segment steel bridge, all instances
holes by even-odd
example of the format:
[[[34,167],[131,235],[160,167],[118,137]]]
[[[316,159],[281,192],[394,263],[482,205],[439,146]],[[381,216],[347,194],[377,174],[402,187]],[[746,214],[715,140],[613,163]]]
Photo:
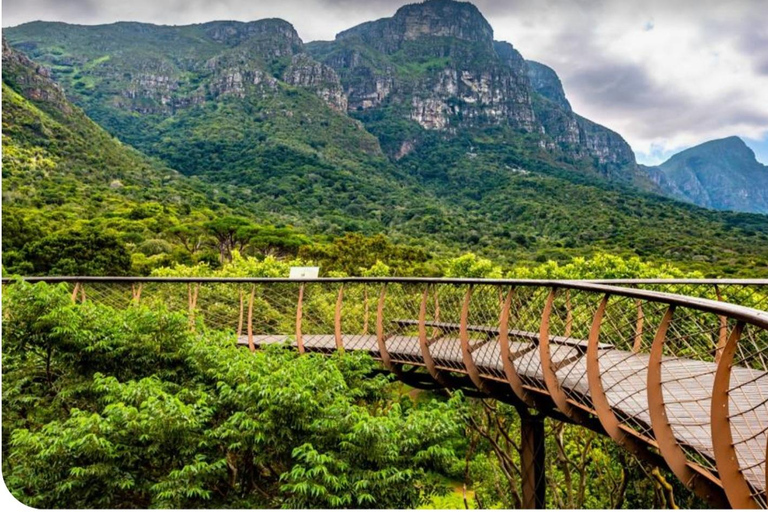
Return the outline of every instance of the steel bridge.
[[[158,304],[189,314],[190,328],[228,329],[236,333],[238,343],[253,350],[269,344],[284,343],[303,353],[329,354],[338,351],[363,351],[380,361],[385,369],[407,383],[424,388],[461,388],[471,396],[490,397],[516,406],[522,417],[522,457],[524,506],[537,509],[544,505],[544,434],[542,418],[547,416],[577,424],[605,435],[641,459],[669,468],[687,487],[716,507],[768,508],[768,280],[642,280],[574,281],[400,278],[326,278],[316,279],[222,278],[137,278],[61,277],[26,280],[56,282],[69,287],[73,301],[95,301],[119,308]]]

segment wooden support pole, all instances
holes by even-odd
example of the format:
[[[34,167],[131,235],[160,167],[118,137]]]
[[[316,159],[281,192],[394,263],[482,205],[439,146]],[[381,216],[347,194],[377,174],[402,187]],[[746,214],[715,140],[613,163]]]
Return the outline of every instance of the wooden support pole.
[[[546,478],[545,473],[545,445],[544,422],[542,416],[533,416],[521,410],[521,468],[523,503],[523,509],[545,509]]]
[[[338,294],[335,311],[334,324],[334,334],[336,349],[343,352],[344,348],[342,334],[342,327],[341,323],[344,285],[341,283]]]
[[[367,286],[364,290],[364,317],[363,334],[367,336],[369,329],[369,307]]]
[[[644,323],[644,314],[642,306],[642,301],[636,299],[637,316],[634,341],[632,351],[634,353],[639,353],[642,347],[642,342]]]
[[[295,327],[295,333],[298,350],[300,354],[303,354],[305,351],[303,340],[302,328],[303,308],[304,283],[300,284],[297,305]]]
[[[248,308],[247,332],[248,338],[248,346],[251,352],[255,352],[255,346],[253,336],[253,307],[255,298],[256,286],[252,285]]]
[[[75,282],[75,283],[71,297],[71,299],[73,303],[76,302],[80,284],[79,282]]]
[[[727,318],[724,316],[719,316],[720,327],[719,328],[718,344],[716,348],[715,357],[715,361],[717,364],[720,360],[722,352],[727,342],[728,337],[727,328]],[[715,289],[717,300],[722,302],[723,298],[718,285],[715,285]]]
[[[140,302],[141,295],[143,284],[144,283],[138,283],[138,287],[135,283],[131,285],[132,293],[132,299],[133,301],[137,306]]]
[[[244,320],[244,295],[242,287],[239,287],[239,313],[237,330],[237,334],[238,338],[242,335],[243,324]]]

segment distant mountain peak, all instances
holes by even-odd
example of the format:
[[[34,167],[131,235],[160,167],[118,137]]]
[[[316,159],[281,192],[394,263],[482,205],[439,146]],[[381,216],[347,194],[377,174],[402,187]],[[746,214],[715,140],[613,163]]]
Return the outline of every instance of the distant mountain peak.
[[[303,43],[293,25],[285,20],[278,18],[270,18],[250,22],[230,21],[216,21],[203,24],[207,36],[218,42],[233,46],[237,45],[250,38],[263,39],[282,39],[286,40],[299,51]]]
[[[424,37],[449,37],[465,41],[486,43],[490,47],[493,43],[493,29],[477,8],[472,3],[450,0],[428,0],[424,2],[405,5],[398,9],[393,16],[362,24],[337,34],[336,40],[360,36],[368,45],[378,41],[386,43],[381,48],[386,54],[397,50],[403,41],[412,41]]]
[[[700,158],[721,163],[736,163],[750,165],[758,164],[754,151],[738,136],[731,136],[725,138],[712,140],[687,149],[671,157],[668,162],[678,161],[691,158]]]
[[[757,161],[755,154],[737,135],[706,142],[687,149],[675,155],[659,166],[649,169],[650,176],[660,184],[667,194],[703,206],[716,209],[764,213],[768,213],[768,168]]]

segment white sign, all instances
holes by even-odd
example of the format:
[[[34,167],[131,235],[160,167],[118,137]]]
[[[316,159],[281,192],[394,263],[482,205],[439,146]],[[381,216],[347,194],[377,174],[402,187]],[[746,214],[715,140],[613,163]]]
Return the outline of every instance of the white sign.
[[[317,278],[319,274],[319,267],[291,267],[289,277],[291,279]]]

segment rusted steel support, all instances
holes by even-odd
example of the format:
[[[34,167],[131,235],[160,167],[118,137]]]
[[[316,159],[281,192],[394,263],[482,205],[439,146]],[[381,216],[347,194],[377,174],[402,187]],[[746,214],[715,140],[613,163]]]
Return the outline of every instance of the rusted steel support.
[[[715,362],[718,363],[721,357],[721,354],[727,342],[728,337],[727,330],[727,318],[723,315],[719,316],[720,328],[719,326],[718,344],[716,348],[715,357]],[[714,285],[716,296],[718,301],[722,302],[723,298],[718,285]]]
[[[716,373],[712,392],[711,413],[711,420],[712,438],[716,464],[720,479],[731,506],[738,509],[760,508],[753,496],[750,487],[741,471],[738,457],[734,447],[734,440],[730,425],[730,406],[729,393],[731,370],[735,353],[745,324],[739,320],[734,327],[723,349]]]
[[[634,341],[632,351],[634,353],[639,353],[642,348],[642,343],[644,324],[644,314],[642,305],[642,301],[636,299],[637,317],[635,331]]]
[[[398,369],[392,364],[390,355],[387,348],[385,339],[383,315],[386,293],[386,283],[382,285],[382,287],[377,307],[376,326],[376,332],[377,342],[381,360],[386,369],[399,375]]]
[[[720,488],[719,480],[707,470],[697,464],[690,463],[677,440],[667,417],[664,401],[662,382],[662,360],[664,343],[676,309],[674,305],[670,305],[667,310],[656,332],[649,357],[647,381],[647,398],[653,433],[660,451],[669,468],[685,486],[692,490],[699,496],[715,504],[723,502],[724,497]]]
[[[488,393],[488,389],[480,375],[479,369],[477,367],[472,356],[472,351],[469,342],[468,321],[469,307],[474,286],[470,285],[465,295],[462,307],[460,319],[460,328],[459,333],[463,363],[472,382],[481,392]]]
[[[303,307],[304,283],[301,283],[299,289],[297,304],[295,326],[295,334],[297,346],[298,350],[300,354],[305,354],[305,349],[303,341],[302,329]]]
[[[556,374],[557,367],[552,360],[550,346],[550,320],[557,291],[554,287],[549,293],[542,316],[539,339],[539,346],[541,367],[546,387],[551,397],[558,409],[567,417],[576,423],[585,423],[588,419],[585,413],[578,409],[568,402],[568,399],[560,384]]]
[[[143,284],[144,283],[138,283],[138,287],[135,283],[132,283],[131,286],[132,298],[132,302],[133,302],[138,305],[140,302],[141,295]]]
[[[239,311],[237,331],[237,336],[240,337],[242,333],[244,318],[244,294],[241,286],[239,289]]]
[[[434,312],[434,316],[433,318],[436,325],[440,322],[440,308],[438,296],[437,287],[434,287],[434,308],[435,306]],[[437,339],[440,332],[439,328],[435,326],[432,330],[431,339]]]
[[[541,416],[533,416],[524,411],[520,410],[521,426],[521,470],[523,502],[523,509],[545,509],[546,480],[545,467],[545,444],[544,421]]]
[[[564,334],[563,335],[567,338],[571,336],[573,321],[573,314],[571,301],[570,294],[570,290],[565,290],[566,302],[566,318]]]
[[[509,342],[509,320],[512,300],[514,296],[514,288],[510,288],[509,292],[503,302],[500,315],[499,326],[499,345],[503,368],[508,381],[513,392],[517,398],[528,406],[533,407],[534,403],[532,399],[524,388],[521,380],[511,357]]]
[[[426,367],[430,375],[434,380],[443,385],[445,381],[442,377],[441,373],[437,370],[434,360],[431,355],[427,338],[426,325],[426,305],[430,287],[428,284],[424,289],[420,306],[418,322],[418,338],[423,360]]]
[[[342,327],[341,322],[344,285],[341,283],[339,290],[335,309],[334,326],[334,333],[336,349],[343,352],[344,348],[342,334]]]
[[[636,455],[641,455],[646,449],[646,445],[623,429],[620,422],[614,413],[607,398],[601,378],[599,362],[599,340],[602,323],[608,303],[611,295],[606,294],[602,300],[594,316],[589,336],[587,352],[587,373],[591,399],[598,418],[606,433],[619,445]],[[645,439],[646,443],[653,440]]]
[[[188,299],[189,321],[190,327],[194,332],[195,326],[195,313],[200,285],[198,282],[194,286],[190,283],[188,286]]]
[[[248,346],[251,352],[255,352],[255,347],[253,335],[253,309],[255,298],[256,286],[252,284],[252,287],[248,306],[247,329],[248,342]]]

